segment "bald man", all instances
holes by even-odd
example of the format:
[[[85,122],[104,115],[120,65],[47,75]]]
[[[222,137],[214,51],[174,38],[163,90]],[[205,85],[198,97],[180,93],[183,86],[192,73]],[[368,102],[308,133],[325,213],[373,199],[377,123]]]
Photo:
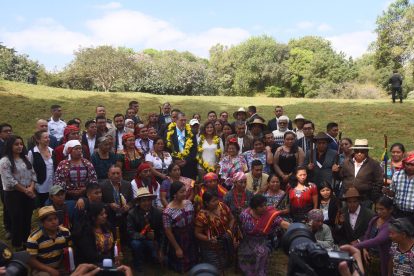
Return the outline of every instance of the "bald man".
[[[47,121],[43,119],[39,119],[36,123],[36,125],[35,132],[40,131],[48,131],[48,123]],[[36,141],[34,135],[28,139],[27,145],[27,149],[29,150],[33,149],[36,145]],[[54,136],[50,135],[49,134],[50,142],[49,147],[51,147],[53,149],[58,146],[58,142],[56,138]]]

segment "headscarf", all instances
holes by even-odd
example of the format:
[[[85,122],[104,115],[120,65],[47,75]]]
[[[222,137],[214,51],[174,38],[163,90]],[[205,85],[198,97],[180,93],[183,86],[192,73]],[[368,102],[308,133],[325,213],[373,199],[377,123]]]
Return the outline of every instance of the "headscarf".
[[[232,177],[232,181],[233,183],[237,181],[246,180],[247,178],[246,174],[243,172],[236,172]]]
[[[81,146],[81,143],[77,140],[69,140],[71,141],[67,141],[64,147],[63,152],[64,156],[68,156],[71,152],[74,147],[77,146]],[[70,157],[69,155],[69,159],[70,161]]]
[[[69,125],[65,127],[63,135],[64,135],[63,139],[63,143],[66,143],[68,140],[68,135],[73,132],[79,132],[79,128],[74,125]]]
[[[133,133],[128,132],[128,133],[123,134],[122,136],[122,140],[125,144],[125,141],[129,139],[130,138],[134,138],[135,140],[135,137]]]
[[[142,163],[141,163],[137,169],[137,175],[139,175],[142,171],[146,169],[150,169],[152,167],[148,164],[150,163],[144,162]]]
[[[151,167],[150,164],[146,162],[143,163],[138,166],[137,171],[135,178],[135,181],[138,189],[144,187],[146,187],[143,182],[140,176],[140,174],[143,170],[152,168]],[[150,185],[149,184],[147,188],[152,195],[157,190],[158,186],[159,185],[154,176],[155,175],[152,175]]]
[[[218,180],[218,178],[217,174],[213,173],[214,172],[210,172],[206,174],[205,174],[203,178],[204,182],[214,180]]]
[[[412,154],[411,154],[402,160],[403,168],[404,168],[406,163],[414,163],[414,153]]]
[[[324,221],[324,217],[323,212],[321,209],[313,209],[308,212],[308,219],[314,221]]]

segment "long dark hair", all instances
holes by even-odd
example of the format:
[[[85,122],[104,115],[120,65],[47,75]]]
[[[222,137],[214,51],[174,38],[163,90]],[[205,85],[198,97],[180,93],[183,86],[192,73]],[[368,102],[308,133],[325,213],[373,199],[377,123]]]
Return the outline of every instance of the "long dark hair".
[[[89,204],[89,208],[87,213],[88,219],[88,226],[92,229],[94,228],[95,222],[97,218],[100,214],[105,208],[105,205],[101,202],[94,202]],[[110,231],[110,227],[108,222],[101,226],[102,231],[105,233],[111,232]]]
[[[27,154],[27,150],[24,144],[23,138],[19,136],[12,135],[5,141],[4,150],[4,156],[6,156],[9,160],[11,164],[11,172],[14,173],[16,172],[16,167],[13,152],[13,147],[14,143],[18,140],[21,140],[23,144],[23,149],[19,156],[23,161],[25,164],[27,169],[30,170],[32,169],[32,165],[29,161],[26,156]]]
[[[323,181],[321,185],[318,190],[318,205],[319,205],[322,199],[322,197],[320,191],[325,188],[328,188],[331,192],[330,200],[331,199],[332,200],[336,200],[336,199],[333,189],[331,185],[328,181]]]
[[[295,188],[297,185],[298,180],[297,179],[296,175],[298,171],[305,170],[307,173],[307,168],[304,166],[297,166],[293,172],[292,175],[289,180],[289,184],[291,188]],[[305,181],[304,186],[308,187],[309,186],[308,176],[307,179]]]

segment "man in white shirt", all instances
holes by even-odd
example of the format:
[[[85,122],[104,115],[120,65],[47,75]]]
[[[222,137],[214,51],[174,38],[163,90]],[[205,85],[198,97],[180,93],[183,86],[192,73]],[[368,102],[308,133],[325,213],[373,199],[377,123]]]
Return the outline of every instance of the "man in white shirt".
[[[289,119],[288,117],[283,115],[284,116],[279,117],[278,122],[278,129],[277,129],[272,132],[275,139],[276,144],[281,145],[283,145],[284,141],[284,135],[287,130],[288,132],[288,125]]]
[[[60,105],[52,105],[51,108],[52,117],[50,119],[48,123],[48,129],[49,135],[54,136],[58,141],[59,142],[62,140],[63,136],[64,128],[66,127],[66,123],[62,120],[61,119],[62,113],[62,109]]]
[[[97,148],[96,140],[97,138],[97,126],[95,121],[94,120],[90,120],[85,123],[86,132],[83,133],[82,138],[82,144],[86,146],[89,151],[87,154],[89,156],[85,156],[85,158],[90,159],[90,157],[94,152],[95,148]]]
[[[125,128],[124,115],[118,113],[118,114],[115,115],[113,119],[115,127],[114,129],[110,130],[108,134],[113,137],[114,143],[114,152],[116,153],[122,151],[123,149],[122,137],[126,132]]]

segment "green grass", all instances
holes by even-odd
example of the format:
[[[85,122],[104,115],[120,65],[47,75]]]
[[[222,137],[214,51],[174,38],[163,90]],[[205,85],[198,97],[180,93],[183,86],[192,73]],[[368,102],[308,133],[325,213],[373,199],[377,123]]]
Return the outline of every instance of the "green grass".
[[[274,117],[273,112],[275,104],[284,106],[286,114],[292,119],[299,113],[315,122],[317,131],[324,131],[327,123],[333,121],[338,122],[343,133],[343,137],[360,138],[367,138],[374,149],[370,154],[375,158],[379,158],[383,150],[383,135],[387,134],[389,138],[389,143],[401,142],[411,151],[414,146],[414,133],[413,122],[414,118],[413,105],[414,101],[407,101],[403,104],[392,104],[389,99],[373,100],[334,100],[283,98],[277,99],[260,96],[254,97],[192,96],[160,96],[142,93],[109,93],[61,89],[4,81],[0,81],[0,122],[9,122],[13,127],[14,133],[27,138],[31,136],[34,130],[34,125],[37,119],[50,117],[49,107],[53,104],[62,104],[65,119],[68,120],[74,117],[80,117],[83,121],[94,118],[96,105],[101,104],[106,106],[108,117],[112,117],[116,113],[125,113],[129,100],[138,100],[140,104],[140,115],[144,118],[148,112],[158,112],[160,104],[168,100],[174,107],[183,110],[190,117],[195,113],[200,113],[204,120],[208,111],[214,110],[218,113],[225,110],[231,114],[241,106],[246,107],[252,105],[258,106],[258,113],[268,120]],[[284,275],[286,270],[287,257],[279,251],[273,254],[270,263],[270,274]],[[174,275],[169,270],[150,271],[149,275]],[[225,275],[235,275],[233,269],[229,269]],[[0,229],[0,239],[4,236],[3,229]]]
[[[344,137],[359,138],[367,138],[374,149],[371,154],[374,158],[379,158],[383,150],[383,135],[387,134],[389,138],[389,143],[401,142],[409,149],[413,149],[414,145],[413,110],[413,100],[407,101],[403,104],[392,104],[389,99],[371,100],[334,100],[289,98],[245,97],[203,96],[161,96],[143,93],[126,93],[96,92],[62,89],[4,81],[0,81],[0,97],[1,101],[0,122],[12,123],[15,133],[27,138],[32,134],[36,119],[50,117],[49,107],[53,104],[59,104],[63,106],[64,118],[68,120],[74,117],[79,117],[83,120],[94,118],[96,105],[101,104],[106,106],[108,117],[112,117],[116,113],[125,113],[129,100],[138,100],[140,104],[140,115],[145,118],[149,111],[158,112],[160,104],[166,101],[171,102],[174,108],[179,108],[187,113],[189,118],[194,113],[200,113],[205,120],[208,110],[214,110],[218,113],[225,110],[231,114],[241,106],[246,107],[250,105],[258,106],[258,113],[268,120],[273,118],[273,110],[275,105],[281,105],[285,107],[285,113],[292,119],[299,113],[315,122],[317,131],[324,131],[327,123],[331,121],[339,122]]]

